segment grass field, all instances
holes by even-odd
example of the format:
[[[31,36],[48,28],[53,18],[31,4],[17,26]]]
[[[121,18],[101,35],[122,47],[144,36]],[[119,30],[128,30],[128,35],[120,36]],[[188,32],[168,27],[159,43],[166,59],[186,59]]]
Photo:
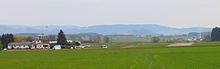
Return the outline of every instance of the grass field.
[[[45,51],[4,51],[0,52],[0,68],[3,69],[220,69],[220,43],[218,42],[213,42],[209,43],[196,43],[191,47],[165,47],[169,44],[165,43],[161,43],[155,44],[155,43],[121,44],[110,44],[110,48],[108,49],[99,49],[98,45],[94,47],[91,48],[93,49],[83,49],[65,50],[53,51],[55,50]]]

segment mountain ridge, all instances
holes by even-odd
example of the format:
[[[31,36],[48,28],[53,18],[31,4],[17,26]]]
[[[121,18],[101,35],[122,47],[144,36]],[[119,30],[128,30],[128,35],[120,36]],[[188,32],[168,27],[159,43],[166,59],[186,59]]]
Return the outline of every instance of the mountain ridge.
[[[1,34],[6,33],[40,33],[57,34],[61,28],[66,34],[71,34],[88,33],[96,33],[106,35],[141,35],[171,35],[182,34],[186,34],[192,32],[210,32],[211,30],[211,28],[201,27],[181,28],[167,27],[167,26],[152,24],[138,24],[130,25],[117,24],[113,25],[97,25],[93,26],[83,27],[72,25],[46,25],[32,26],[14,25],[0,25],[0,32]]]

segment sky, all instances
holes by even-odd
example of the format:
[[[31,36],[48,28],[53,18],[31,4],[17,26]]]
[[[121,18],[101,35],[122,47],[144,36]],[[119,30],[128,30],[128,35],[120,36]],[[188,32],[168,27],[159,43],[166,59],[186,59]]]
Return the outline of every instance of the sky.
[[[178,27],[182,28],[189,27],[211,27],[220,26],[220,0],[0,0],[0,24],[7,25],[69,25],[84,26],[101,25],[124,24],[155,24],[168,26],[173,27]]]

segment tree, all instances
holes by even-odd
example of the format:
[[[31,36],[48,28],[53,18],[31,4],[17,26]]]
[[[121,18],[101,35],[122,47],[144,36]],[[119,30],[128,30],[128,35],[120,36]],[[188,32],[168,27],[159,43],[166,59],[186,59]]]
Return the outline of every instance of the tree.
[[[0,51],[3,47],[3,46],[1,42],[0,43]]]
[[[14,38],[14,42],[32,42],[33,41],[33,37],[31,36],[13,36]]]
[[[0,42],[0,49],[4,48],[3,47],[3,45],[1,41]],[[2,37],[0,35],[0,40],[2,40]]]
[[[9,42],[14,42],[14,35],[12,34],[8,34]]]
[[[24,38],[24,41],[31,42],[33,41],[33,37],[31,36],[27,36],[29,37]]]
[[[109,43],[109,37],[108,36],[104,36],[104,43]]]
[[[152,40],[151,38],[152,42],[157,43],[161,40],[160,39],[159,37],[152,37]]]
[[[4,48],[8,48],[7,47],[10,42],[14,42],[14,35],[12,34],[3,34],[1,40],[3,46],[3,50]]]
[[[218,27],[216,27],[212,29],[211,38],[212,41],[220,41],[220,28]]]
[[[65,35],[63,31],[61,29],[60,32],[58,34],[57,44],[62,45],[68,45],[68,43]]]

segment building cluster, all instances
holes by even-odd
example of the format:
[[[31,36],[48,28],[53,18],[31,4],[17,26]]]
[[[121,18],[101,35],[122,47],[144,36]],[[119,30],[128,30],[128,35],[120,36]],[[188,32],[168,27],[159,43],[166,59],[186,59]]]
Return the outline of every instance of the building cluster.
[[[8,44],[7,49],[8,50],[42,50],[53,49],[58,50],[56,49],[61,49],[61,45],[57,45],[57,41],[53,40],[51,40],[49,39],[49,35],[43,34],[41,34],[34,38],[33,39],[31,42],[24,42],[26,41],[20,42],[12,42]],[[70,49],[77,48],[87,48],[91,46],[89,45],[82,45],[80,41],[67,40],[68,43],[74,43],[74,46],[70,46]],[[107,45],[102,45],[101,48],[107,48]]]
[[[41,35],[36,36],[38,37],[33,38],[33,41],[31,42],[21,42],[17,43],[15,42],[9,43],[7,47],[9,47],[6,49],[11,50],[23,50],[26,49],[24,50],[29,49],[33,49],[31,50],[38,49],[50,49],[54,47],[55,46],[57,46],[55,41],[51,41],[49,40],[49,36],[45,34],[41,34]]]

